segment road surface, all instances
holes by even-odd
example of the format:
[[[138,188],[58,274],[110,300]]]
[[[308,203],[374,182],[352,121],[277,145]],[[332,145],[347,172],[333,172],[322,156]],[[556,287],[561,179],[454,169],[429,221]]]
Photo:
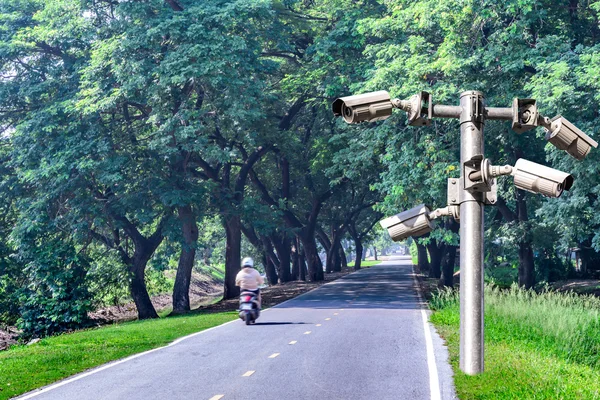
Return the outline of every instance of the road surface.
[[[239,320],[191,336],[172,345],[95,369],[37,391],[26,394],[20,399],[169,399],[244,400],[383,399],[455,399],[452,372],[447,360],[447,351],[434,329],[424,321],[425,312],[415,287],[410,258],[399,258],[349,275],[263,312],[255,325],[247,326]]]

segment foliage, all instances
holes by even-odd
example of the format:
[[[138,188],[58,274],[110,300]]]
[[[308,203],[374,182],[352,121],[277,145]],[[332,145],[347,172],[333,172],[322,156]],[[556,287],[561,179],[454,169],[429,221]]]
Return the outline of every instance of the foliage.
[[[410,243],[409,247],[409,251],[411,258],[412,263],[415,265],[419,264],[418,263],[418,251],[417,246],[414,240],[411,240]]]
[[[25,270],[28,280],[27,286],[19,290],[20,317],[18,321],[18,326],[22,331],[22,336],[26,338],[43,336],[77,328],[88,320],[87,314],[91,307],[91,297],[85,281],[89,263],[86,257],[77,251],[71,243],[58,240],[51,240],[39,244],[34,254],[29,253],[30,259]]]
[[[0,324],[15,324],[19,314],[18,290],[24,285],[25,279],[25,275],[20,265],[8,256],[0,261]]]
[[[127,271],[123,267],[115,251],[91,253],[90,256],[91,260],[89,270],[87,274],[88,287],[93,300],[94,306],[98,307],[122,304],[131,298],[129,292],[127,285],[129,280]]]
[[[174,268],[186,244],[176,217],[180,207],[189,207],[199,230],[199,242],[193,245],[199,267],[219,278],[236,264],[222,224],[238,220],[257,237],[241,241],[238,250],[262,260],[270,242],[304,236],[309,246],[317,227],[333,241],[352,237],[357,244],[378,239],[372,228],[379,218],[425,203],[434,208],[446,205],[446,181],[460,175],[458,121],[437,120],[427,127],[408,127],[401,112],[379,123],[350,126],[332,117],[329,104],[336,96],[386,89],[395,97],[405,98],[421,90],[431,91],[435,103],[456,104],[461,90],[483,90],[488,106],[510,106],[513,97],[536,97],[543,115],[562,114],[593,137],[600,127],[598,3],[578,3],[576,7],[558,7],[550,0],[471,1],[352,1],[348,0],[284,1],[222,0],[165,2],[156,0],[110,2],[9,0],[0,3],[0,233],[6,240],[0,244],[0,320],[10,322],[19,316],[14,301],[21,290],[41,293],[27,304],[27,321],[61,309],[57,304],[35,306],[58,281],[79,287],[65,311],[81,316],[87,306],[123,302],[136,275],[155,293],[171,290],[161,271]],[[521,156],[574,174],[575,187],[557,200],[517,192],[508,178],[499,180],[499,193],[506,207],[486,210],[486,269],[491,280],[508,282],[522,263],[518,248],[532,249],[539,281],[561,279],[573,273],[561,255],[578,246],[591,268],[600,267],[599,152],[594,150],[586,160],[577,162],[543,142],[541,129],[517,136],[507,123],[490,121],[485,125],[486,154],[496,164],[513,163]],[[160,241],[136,274],[131,264],[141,239],[156,236]],[[459,235],[441,226],[421,242],[456,245]],[[70,273],[74,253],[84,261],[82,280]],[[37,243],[64,241],[73,248],[36,250]],[[62,328],[40,328],[44,331],[70,329],[80,317],[69,317]]]

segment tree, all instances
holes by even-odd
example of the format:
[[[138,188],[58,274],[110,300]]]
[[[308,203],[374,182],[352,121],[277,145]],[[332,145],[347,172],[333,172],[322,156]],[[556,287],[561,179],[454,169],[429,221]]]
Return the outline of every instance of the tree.
[[[360,19],[356,22],[356,34],[364,36],[362,79],[355,80],[351,92],[386,89],[394,96],[405,98],[419,90],[432,91],[435,103],[456,104],[460,90],[482,90],[489,106],[508,106],[513,97],[537,97],[543,111],[560,112],[565,111],[584,118],[577,121],[584,127],[595,125],[597,105],[590,88],[598,69],[592,67],[598,30],[598,13],[596,5],[578,5],[574,7],[557,7],[551,2],[510,2],[499,4],[478,3],[440,2],[402,3],[387,6],[380,14]],[[385,158],[390,169],[382,184],[382,190],[387,190],[385,206],[402,210],[422,202],[445,205],[444,192],[431,193],[431,187],[445,189],[445,177],[457,177],[458,143],[458,128],[454,122],[435,121],[432,127],[423,130],[411,128],[410,134],[399,128],[385,139],[389,150]],[[502,222],[521,233],[514,235],[520,248],[521,285],[532,285],[533,268],[533,243],[531,235],[541,221],[529,218],[541,203],[539,198],[508,191],[500,191],[509,210],[519,218],[519,223]],[[523,154],[537,162],[544,162],[545,153],[542,141],[532,140],[533,132],[519,136],[510,130],[508,124],[489,122],[485,129],[487,156],[491,155],[495,164],[512,163]],[[393,126],[402,126],[394,116],[373,129],[382,137]],[[558,203],[551,200],[543,203],[553,211]],[[429,244],[431,250],[439,249],[440,245]],[[561,158],[570,168],[572,162]],[[489,210],[488,216],[494,216],[495,211]],[[416,186],[418,191],[409,191]]]

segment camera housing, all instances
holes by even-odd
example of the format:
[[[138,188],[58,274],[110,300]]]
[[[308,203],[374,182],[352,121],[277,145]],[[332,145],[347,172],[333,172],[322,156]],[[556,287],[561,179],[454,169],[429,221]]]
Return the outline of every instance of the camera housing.
[[[385,90],[357,95],[344,97],[336,99],[332,104],[332,109],[335,116],[343,116],[344,120],[348,123],[354,124],[362,122],[372,122],[386,119],[392,115],[393,105],[389,93]]]
[[[430,210],[424,203],[411,209],[380,221],[380,225],[387,230],[390,236],[393,241],[400,241],[412,236],[421,236],[430,232],[434,229],[429,216]]]
[[[539,115],[537,105],[535,99],[524,99],[514,98],[512,108],[513,117],[512,120],[512,130],[520,134],[529,130],[536,128],[538,125],[538,119]]]
[[[590,151],[592,147],[597,148],[599,144],[563,117],[559,115],[550,120],[550,129],[546,129],[545,139],[547,140],[560,150],[564,150],[579,161],[585,158]]]
[[[514,183],[519,188],[534,193],[539,193],[545,196],[557,198],[561,195],[564,190],[568,190],[572,187],[574,179],[570,174],[539,164],[523,159],[518,159],[513,169],[512,174],[514,178]]]

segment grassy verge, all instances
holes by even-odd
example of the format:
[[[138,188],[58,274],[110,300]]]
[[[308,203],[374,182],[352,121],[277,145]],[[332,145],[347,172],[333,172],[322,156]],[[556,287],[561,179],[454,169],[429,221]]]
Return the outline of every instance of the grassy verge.
[[[376,265],[382,262],[380,261],[361,261],[361,268],[366,267],[364,268]],[[350,262],[349,264],[348,262],[348,267],[354,267],[354,262]]]
[[[485,293],[485,372],[477,376],[468,376],[459,371],[459,301],[456,292],[443,292],[432,297],[431,306],[435,311],[431,319],[448,344],[451,363],[455,372],[455,383],[459,398],[463,399],[600,399],[600,299],[548,292],[538,294],[513,288],[503,291],[487,287]]]
[[[15,346],[6,351],[0,353],[0,399],[7,399],[93,367],[137,353],[165,345],[180,337],[216,326],[238,317],[234,312],[208,314],[193,314],[154,320],[136,321],[46,338],[31,346]]]

